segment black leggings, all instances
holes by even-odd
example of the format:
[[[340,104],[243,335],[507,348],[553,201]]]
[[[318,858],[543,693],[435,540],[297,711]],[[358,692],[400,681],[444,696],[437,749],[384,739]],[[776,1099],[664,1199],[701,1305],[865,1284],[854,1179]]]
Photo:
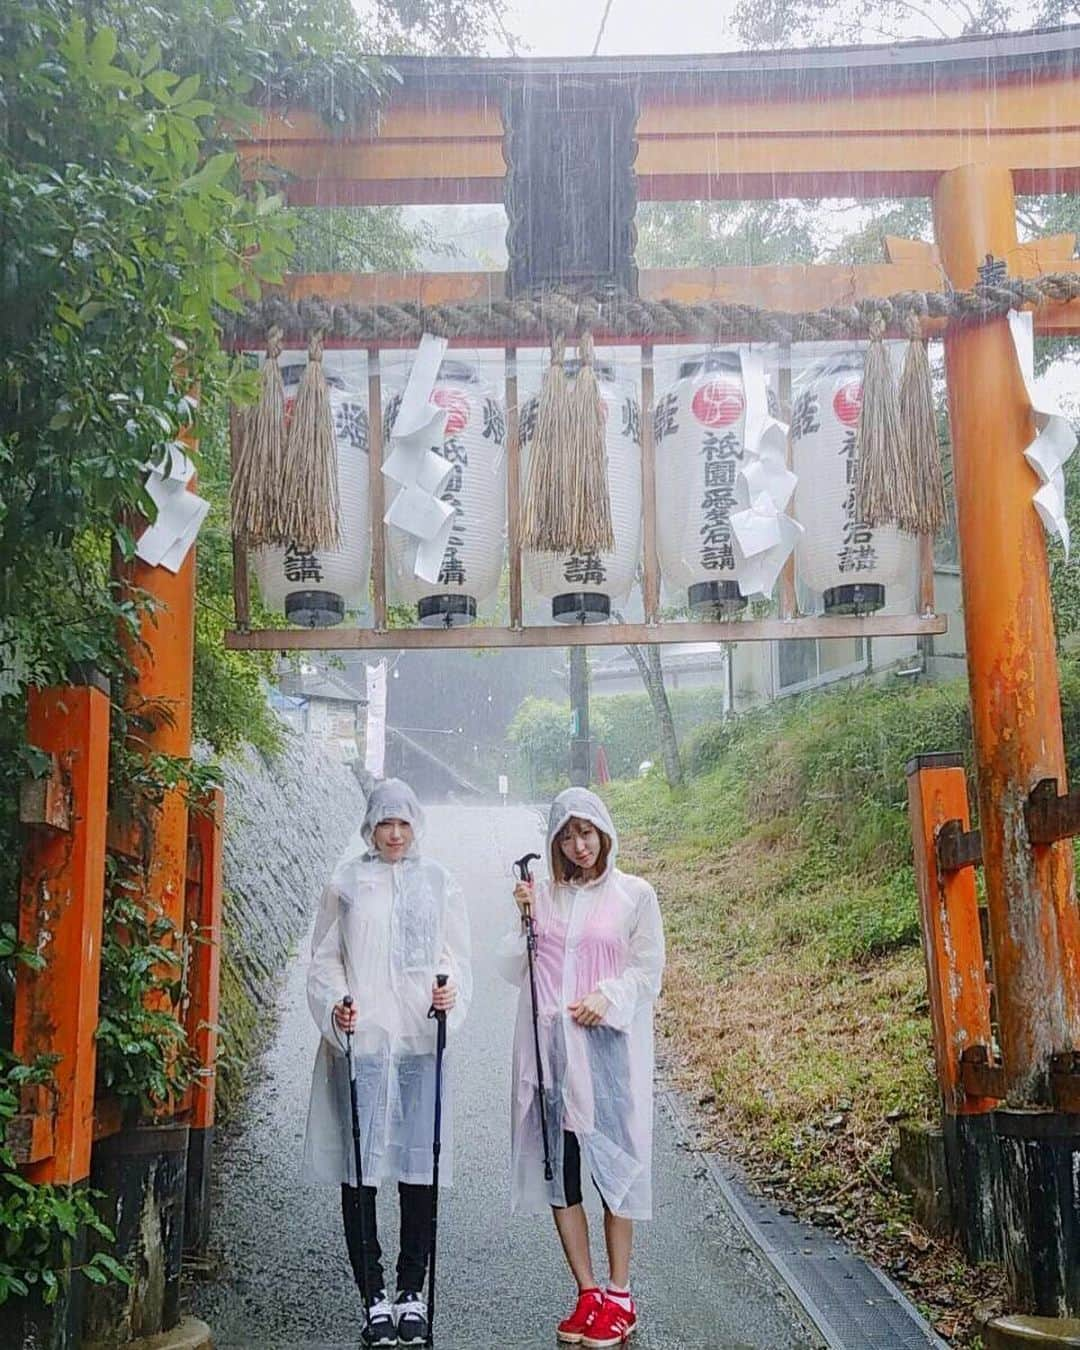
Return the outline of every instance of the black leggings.
[[[432,1208],[432,1187],[398,1182],[401,1215],[400,1230],[400,1249],[396,1270],[398,1292],[418,1292],[423,1288],[429,1258]],[[361,1259],[361,1205],[363,1209],[367,1237],[366,1258],[368,1289],[373,1297],[385,1288],[381,1248],[378,1239],[376,1209],[376,1187],[363,1186],[360,1191],[346,1184],[341,1188],[344,1225],[349,1257],[358,1288],[364,1292],[364,1264]]]
[[[580,1205],[583,1200],[581,1173],[581,1162],[580,1147],[576,1134],[570,1131],[563,1131],[563,1187],[566,1207]],[[599,1187],[593,1177],[593,1183],[599,1195],[605,1211],[609,1208]]]

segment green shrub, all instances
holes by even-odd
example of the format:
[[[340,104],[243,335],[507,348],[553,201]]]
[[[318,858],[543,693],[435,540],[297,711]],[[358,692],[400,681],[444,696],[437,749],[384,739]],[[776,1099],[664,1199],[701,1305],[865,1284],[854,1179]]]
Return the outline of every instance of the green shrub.
[[[618,779],[635,777],[643,761],[659,762],[661,754],[656,722],[648,695],[643,693],[597,696],[590,699],[590,734],[594,746],[603,746],[611,775]],[[524,699],[508,729],[508,738],[516,748],[534,795],[545,795],[567,784],[571,717],[569,703],[530,697]],[[718,687],[671,691],[668,697],[681,743],[695,729],[721,713],[723,694]]]

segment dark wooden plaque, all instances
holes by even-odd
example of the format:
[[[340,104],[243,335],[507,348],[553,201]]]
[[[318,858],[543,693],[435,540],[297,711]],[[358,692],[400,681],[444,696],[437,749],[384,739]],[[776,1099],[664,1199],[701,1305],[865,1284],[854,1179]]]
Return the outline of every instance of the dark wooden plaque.
[[[637,189],[634,169],[636,108],[633,86],[623,81],[590,81],[587,85],[565,77],[554,81],[526,80],[509,88],[505,111],[507,170],[504,193],[508,218],[509,290],[512,295],[553,286],[592,288],[618,287],[636,295],[637,275],[634,256]]]

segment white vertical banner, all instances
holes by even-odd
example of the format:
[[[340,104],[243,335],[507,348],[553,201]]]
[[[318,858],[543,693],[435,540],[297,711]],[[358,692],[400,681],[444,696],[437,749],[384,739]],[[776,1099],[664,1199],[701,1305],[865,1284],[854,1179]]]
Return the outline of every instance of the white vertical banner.
[[[376,778],[383,778],[384,770],[386,731],[387,673],[385,661],[366,667],[367,710],[365,744],[365,769]]]

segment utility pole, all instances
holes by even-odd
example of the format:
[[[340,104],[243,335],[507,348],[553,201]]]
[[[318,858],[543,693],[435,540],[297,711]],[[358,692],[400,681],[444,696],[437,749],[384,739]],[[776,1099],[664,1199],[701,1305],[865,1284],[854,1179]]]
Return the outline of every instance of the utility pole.
[[[570,759],[570,781],[573,786],[589,786],[591,774],[591,749],[589,723],[588,649],[582,645],[569,648],[571,723]]]

